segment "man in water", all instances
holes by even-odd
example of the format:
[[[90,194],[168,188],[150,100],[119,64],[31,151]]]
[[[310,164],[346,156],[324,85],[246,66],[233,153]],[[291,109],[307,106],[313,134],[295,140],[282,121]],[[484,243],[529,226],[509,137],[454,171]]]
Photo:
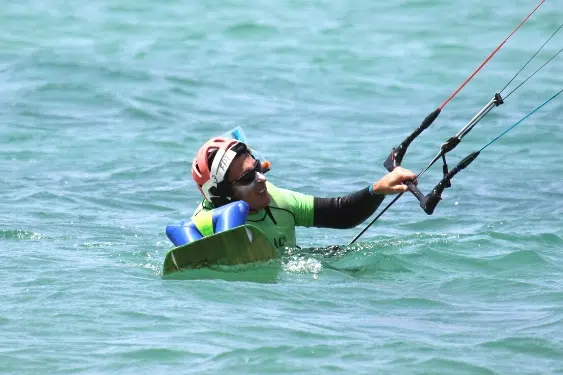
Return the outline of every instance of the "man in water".
[[[267,180],[264,174],[269,168],[254,157],[247,145],[235,139],[223,137],[214,137],[205,143],[199,150],[192,164],[192,177],[205,198],[195,211],[194,218],[203,213],[236,201],[245,201],[250,209],[245,223],[254,225],[263,231],[276,248],[289,247],[296,247],[295,226],[352,229],[372,215],[387,195],[405,192],[408,187],[402,183],[416,178],[415,174],[399,166],[373,184],[349,195],[332,198],[320,198],[276,187]]]

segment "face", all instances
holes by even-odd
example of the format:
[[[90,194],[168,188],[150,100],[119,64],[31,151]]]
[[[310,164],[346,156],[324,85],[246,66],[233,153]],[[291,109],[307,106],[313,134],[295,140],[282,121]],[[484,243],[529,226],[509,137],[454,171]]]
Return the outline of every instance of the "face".
[[[235,200],[244,200],[249,206],[251,211],[257,211],[267,206],[270,202],[270,197],[267,190],[266,183],[266,178],[261,172],[257,172],[256,169],[259,165],[253,157],[247,154],[243,154],[234,159],[228,173],[228,182],[231,183]]]

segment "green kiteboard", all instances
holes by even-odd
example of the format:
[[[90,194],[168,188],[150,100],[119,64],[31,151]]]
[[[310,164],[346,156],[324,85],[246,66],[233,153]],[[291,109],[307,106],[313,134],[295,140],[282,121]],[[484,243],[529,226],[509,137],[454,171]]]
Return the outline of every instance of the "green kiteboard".
[[[179,246],[169,251],[165,258],[163,268],[163,274],[165,275],[189,269],[195,269],[214,266],[218,265],[225,266],[245,264],[270,260],[278,257],[278,252],[262,231],[254,226],[247,224],[209,236],[185,245]]]

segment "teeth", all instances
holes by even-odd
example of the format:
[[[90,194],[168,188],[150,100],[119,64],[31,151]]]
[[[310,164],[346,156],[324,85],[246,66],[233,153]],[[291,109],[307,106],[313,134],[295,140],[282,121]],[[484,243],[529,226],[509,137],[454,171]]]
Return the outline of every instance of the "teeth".
[[[258,194],[263,194],[265,191],[264,187],[263,189],[258,190]]]

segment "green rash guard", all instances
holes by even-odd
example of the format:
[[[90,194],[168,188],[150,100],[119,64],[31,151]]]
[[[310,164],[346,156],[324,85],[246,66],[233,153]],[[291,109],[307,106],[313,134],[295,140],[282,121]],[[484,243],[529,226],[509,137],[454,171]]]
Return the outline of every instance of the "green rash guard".
[[[271,243],[278,249],[286,247],[292,248],[296,247],[296,239],[295,226],[312,227],[314,223],[314,197],[300,193],[285,189],[279,188],[267,181],[266,183],[268,193],[271,199],[269,206],[271,217],[264,208],[253,214],[248,215],[246,222],[262,230]],[[193,216],[196,216],[204,211],[210,211],[214,209],[209,201],[205,200],[196,208]]]

